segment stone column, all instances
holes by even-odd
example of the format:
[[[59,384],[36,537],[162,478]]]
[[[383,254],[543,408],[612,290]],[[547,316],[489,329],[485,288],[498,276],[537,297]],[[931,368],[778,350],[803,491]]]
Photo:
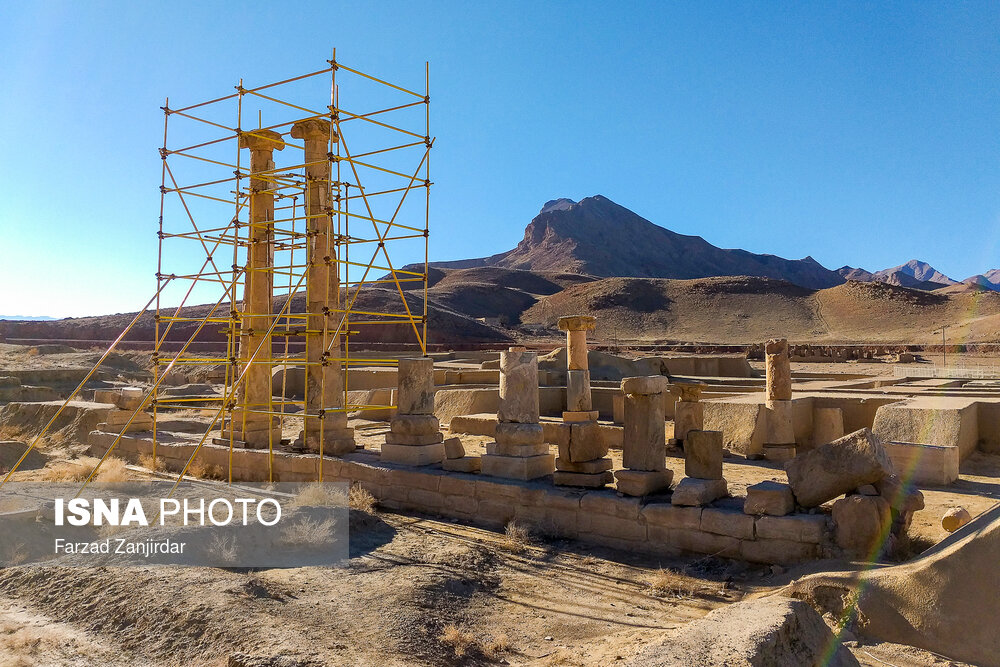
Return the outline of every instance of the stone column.
[[[285,148],[280,133],[261,129],[243,133],[239,136],[239,147],[250,149],[250,181],[248,243],[245,271],[239,344],[240,372],[246,371],[242,386],[238,390],[239,404],[246,408],[233,410],[230,427],[222,430],[225,439],[232,435],[234,442],[250,448],[263,448],[280,443],[281,435],[279,425],[267,413],[270,409],[272,348],[270,335],[265,335],[272,323],[274,220],[274,198],[272,185],[266,173],[274,169],[273,151]]]
[[[341,320],[339,271],[329,197],[331,173],[329,154],[329,143],[339,141],[328,120],[313,118],[295,123],[291,129],[291,137],[304,140],[304,157],[307,186],[305,208],[308,223],[307,312],[306,412],[305,427],[299,441],[309,451],[320,451],[322,434],[322,451],[327,454],[343,454],[355,450],[353,429],[348,428],[345,407],[345,378],[341,362],[342,352],[339,336],[334,335]]]
[[[500,366],[500,402],[495,442],[486,444],[487,454],[481,458],[481,470],[484,475],[524,480],[534,479],[552,473],[554,469],[554,458],[544,440],[543,430],[539,420],[539,397],[537,353],[526,351],[524,347],[512,347],[501,353]]]
[[[684,448],[685,458],[685,476],[677,485],[671,499],[672,504],[682,506],[699,506],[708,504],[728,494],[728,485],[723,476],[723,433],[719,431],[692,430],[687,435]]]
[[[631,496],[642,496],[669,488],[673,475],[672,471],[666,469],[666,452],[664,395],[670,384],[665,376],[628,377],[622,380],[621,389],[625,396],[623,438],[623,464],[626,469],[615,472],[618,493]]]
[[[674,445],[683,446],[687,433],[692,430],[702,430],[704,421],[704,407],[700,402],[700,395],[707,385],[699,382],[681,381],[676,381],[670,387],[670,393],[676,397],[674,420],[674,436],[670,442]]]
[[[767,437],[764,446],[764,457],[775,462],[784,462],[794,457],[796,452],[792,414],[791,391],[791,375],[788,344],[786,339],[773,339],[765,342],[766,398]]]
[[[443,439],[438,418],[434,414],[434,395],[433,360],[427,356],[418,358],[398,359],[397,414],[390,421],[390,430],[381,451],[381,460],[409,465],[425,465],[442,462],[445,457]]]
[[[595,328],[596,319],[591,316],[578,315],[558,318],[559,329],[566,331],[567,348],[567,408],[563,415],[564,422],[597,421],[598,413],[592,410],[592,398],[588,360],[587,331]]]
[[[833,441],[845,435],[844,427],[843,412],[842,408],[830,407],[824,408],[815,408],[813,416],[813,437],[814,445],[819,446]]]

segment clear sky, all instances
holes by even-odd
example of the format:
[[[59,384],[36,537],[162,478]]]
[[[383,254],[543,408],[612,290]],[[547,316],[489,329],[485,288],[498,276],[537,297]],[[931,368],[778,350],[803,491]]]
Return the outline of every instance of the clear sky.
[[[718,244],[795,258],[811,255],[830,269],[846,264],[877,270],[919,257],[957,280],[1000,266],[1000,7],[998,3],[478,2],[19,2],[0,0],[0,314],[73,316],[135,310],[154,290],[163,97],[191,102],[228,94],[241,76],[261,83],[320,68],[335,45],[339,61],[393,80],[421,82],[424,60],[431,62],[433,168],[431,260],[469,258],[510,249],[546,199],[602,194],[662,226]]]

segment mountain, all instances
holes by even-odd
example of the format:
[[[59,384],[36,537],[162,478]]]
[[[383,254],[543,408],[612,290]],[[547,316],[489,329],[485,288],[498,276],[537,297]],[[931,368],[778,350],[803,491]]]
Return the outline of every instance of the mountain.
[[[26,316],[0,315],[0,320],[21,321],[52,321],[58,318],[47,316]]]
[[[837,273],[842,276],[845,280],[852,280],[862,282],[869,282],[874,280],[874,274],[865,270],[860,268],[856,268],[845,265],[837,270]]]
[[[996,270],[991,270],[985,274],[981,274],[970,277],[962,281],[962,284],[972,286],[986,290],[993,291],[1000,291],[1000,271]]]
[[[925,262],[914,259],[905,264],[874,273],[875,279],[884,282],[891,282],[887,278],[895,277],[905,283],[907,277],[918,283],[924,282],[945,285],[954,285],[958,282],[941,273]],[[909,286],[901,283],[890,283]]]
[[[807,288],[823,288],[842,284],[844,280],[838,273],[828,270],[810,257],[794,260],[737,249],[721,249],[697,236],[682,235],[659,226],[599,194],[576,202],[565,198],[548,201],[526,228],[523,240],[511,250],[484,258],[432,263],[437,268],[463,269],[490,266],[521,270],[584,274],[599,277],[624,277],[690,279],[720,276],[755,276],[784,280]]]

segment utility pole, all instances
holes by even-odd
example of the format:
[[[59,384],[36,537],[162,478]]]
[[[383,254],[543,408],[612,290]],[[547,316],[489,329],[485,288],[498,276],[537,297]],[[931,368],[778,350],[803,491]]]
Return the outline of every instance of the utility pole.
[[[943,359],[942,363],[943,367],[947,367],[946,344],[946,326],[942,326],[940,330],[942,337],[942,349]],[[937,331],[933,331],[932,333],[937,333]]]

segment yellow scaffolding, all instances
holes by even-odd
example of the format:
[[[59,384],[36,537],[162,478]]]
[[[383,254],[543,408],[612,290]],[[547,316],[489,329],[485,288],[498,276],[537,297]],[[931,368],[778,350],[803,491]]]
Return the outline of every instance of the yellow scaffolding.
[[[429,66],[425,63],[422,93],[338,63],[335,53],[321,70],[250,88],[241,79],[233,94],[176,108],[165,102],[158,232],[157,289],[146,309],[154,309],[153,381],[142,405],[152,406],[154,458],[158,440],[158,421],[175,410],[201,410],[213,418],[181,474],[182,478],[205,443],[229,444],[229,478],[232,482],[232,450],[238,446],[232,425],[239,416],[264,415],[284,433],[305,428],[307,417],[319,417],[321,456],[323,412],[393,408],[369,398],[351,403],[347,369],[360,366],[395,366],[397,358],[377,354],[384,327],[399,327],[407,334],[387,336],[397,350],[409,343],[415,353],[426,354],[430,172]],[[277,370],[310,365],[307,341],[322,334],[324,363],[343,364],[345,378],[342,403],[307,412],[307,396],[290,396],[284,372],[279,391],[271,391],[267,404],[249,404],[242,390],[249,368],[266,368],[271,378]],[[291,125],[312,119],[330,121],[329,178],[320,182],[327,206],[322,212],[307,211],[307,191],[318,182],[306,174],[305,146],[291,137]],[[269,235],[271,304],[270,312],[252,312],[240,307],[247,281],[248,254],[255,232]],[[222,398],[164,392],[168,376],[179,369],[215,366],[226,387]],[[263,136],[264,131],[279,133],[284,149],[280,165],[252,173],[240,147],[241,136]],[[341,294],[334,300],[327,285],[324,302],[341,306],[309,313],[308,270],[317,261],[337,272]],[[254,183],[266,182],[274,201],[274,214],[264,230],[248,218]],[[309,222],[319,216],[330,220],[334,247],[318,254]],[[268,323],[257,349],[239,351],[256,334],[252,322]],[[269,435],[267,479],[272,480],[273,454],[284,441]],[[129,426],[125,426],[101,458],[107,460]],[[311,316],[325,322],[322,331],[308,329]],[[105,354],[102,362],[138,321],[138,316]],[[392,257],[420,258],[401,268]],[[56,421],[58,413],[29,447],[29,452]],[[342,91],[352,110],[341,107]],[[229,423],[227,440],[218,428]],[[84,387],[82,382],[66,404]]]

